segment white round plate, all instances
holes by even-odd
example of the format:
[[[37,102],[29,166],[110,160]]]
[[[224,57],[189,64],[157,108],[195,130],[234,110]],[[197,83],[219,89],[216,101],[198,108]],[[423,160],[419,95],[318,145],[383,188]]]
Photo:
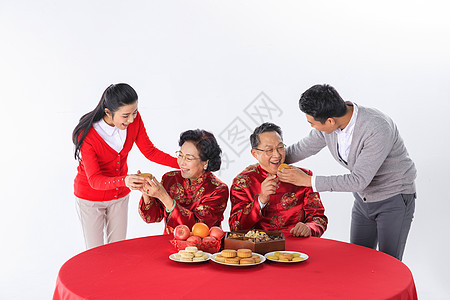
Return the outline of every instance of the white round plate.
[[[293,251],[274,251],[274,252],[270,252],[265,254],[265,259],[266,257],[269,261],[281,263],[297,263],[302,262],[308,259],[309,257],[307,254],[299,252]],[[274,255],[275,252],[281,253],[298,253],[303,260],[299,261],[284,261],[274,260],[267,257],[270,255]]]
[[[224,262],[220,262],[215,259],[217,255],[221,254],[220,253],[220,252],[212,255],[211,260],[216,263],[228,266],[237,267],[248,267],[258,265],[263,263],[266,259],[263,255],[256,253],[252,253],[252,255],[256,255],[259,256],[260,260],[260,262],[252,264],[228,264]]]
[[[175,259],[175,255],[179,253],[177,253],[172,254],[168,257],[173,261],[183,263],[202,263],[207,261],[210,260],[211,256],[211,254],[205,252],[203,253],[208,255],[208,258],[206,260],[200,261],[183,261]]]

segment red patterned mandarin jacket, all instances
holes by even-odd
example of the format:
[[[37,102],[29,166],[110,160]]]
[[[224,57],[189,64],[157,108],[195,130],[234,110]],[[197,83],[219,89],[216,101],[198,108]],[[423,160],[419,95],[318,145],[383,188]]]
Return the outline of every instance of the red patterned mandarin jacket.
[[[288,183],[278,182],[278,188],[275,194],[270,196],[270,200],[261,211],[258,199],[261,189],[261,183],[267,178],[268,173],[259,166],[251,170],[240,173],[233,181],[230,198],[232,206],[229,221],[230,229],[234,231],[238,230],[259,229],[270,231],[278,231],[287,233],[299,222],[305,223],[311,230],[311,235],[319,237],[323,234],[327,227],[327,218],[324,214],[324,208],[321,202],[319,194],[312,191],[311,187],[299,187]],[[311,175],[312,171],[300,169]]]
[[[228,186],[219,180],[215,175],[210,172],[206,173],[197,179],[191,181],[182,177],[180,171],[173,171],[165,174],[161,181],[162,184],[171,198],[177,202],[171,213],[167,213],[163,204],[157,198],[151,198],[150,203],[146,205],[142,197],[139,206],[139,212],[144,221],[148,223],[160,222],[164,217],[165,221],[165,234],[170,234],[177,225],[182,224],[186,225],[191,229],[194,224],[201,221],[210,227],[215,226],[220,226],[223,219],[223,214],[226,208],[228,199],[229,191]]]

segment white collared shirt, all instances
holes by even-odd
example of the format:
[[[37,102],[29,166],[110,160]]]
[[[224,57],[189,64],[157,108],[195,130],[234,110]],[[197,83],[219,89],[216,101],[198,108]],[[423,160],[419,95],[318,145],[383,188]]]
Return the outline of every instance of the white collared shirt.
[[[94,128],[97,132],[109,146],[117,152],[120,152],[123,148],[126,138],[127,134],[127,130],[121,130],[116,127],[112,127],[105,122],[103,118],[101,120],[93,124]]]
[[[339,128],[334,131],[337,135],[338,143],[337,141],[338,152],[342,160],[346,162],[348,161],[348,158],[354,130],[357,116],[358,112],[358,106],[350,101],[345,102],[353,105],[353,111],[351,119],[347,126],[342,130]],[[313,191],[315,191],[315,180],[316,178],[314,174],[311,178],[311,183]]]
[[[358,112],[358,106],[350,102],[346,103],[351,103],[353,106],[353,113],[350,121],[346,127],[342,130],[339,128],[335,130],[338,140],[338,149],[340,157],[346,162],[348,161],[348,157],[352,140],[354,130],[357,116]]]

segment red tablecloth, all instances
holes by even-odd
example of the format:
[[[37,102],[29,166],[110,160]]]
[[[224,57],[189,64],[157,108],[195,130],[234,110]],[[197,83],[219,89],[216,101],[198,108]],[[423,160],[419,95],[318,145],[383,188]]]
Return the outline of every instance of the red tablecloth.
[[[350,244],[322,238],[302,238],[286,237],[286,250],[299,251],[309,255],[309,259],[303,262],[292,264],[269,262],[250,267],[234,267],[217,264],[212,261],[196,264],[188,264],[171,261],[168,256],[176,251],[169,242],[171,236],[164,235],[127,240],[102,246],[84,252],[72,258],[63,265],[59,272],[53,299],[79,300],[86,299],[247,299],[418,299],[411,271],[401,262],[390,256],[374,250]]]

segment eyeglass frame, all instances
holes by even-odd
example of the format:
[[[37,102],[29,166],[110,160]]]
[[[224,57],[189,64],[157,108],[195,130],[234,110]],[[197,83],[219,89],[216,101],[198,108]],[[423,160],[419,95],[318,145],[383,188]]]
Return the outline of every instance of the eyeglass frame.
[[[274,150],[276,150],[280,155],[286,151],[286,144],[282,143],[283,146],[275,147],[269,150],[270,149],[262,150],[264,149],[253,148],[253,149],[258,151],[265,152],[263,153],[269,157],[273,156]]]
[[[176,151],[175,154],[177,158],[178,160],[178,158],[182,160],[183,159],[184,159],[188,162],[191,162],[198,159],[200,160],[200,158],[198,157],[196,157],[190,154],[183,155],[181,151]],[[190,155],[190,157],[187,157],[187,155]]]

